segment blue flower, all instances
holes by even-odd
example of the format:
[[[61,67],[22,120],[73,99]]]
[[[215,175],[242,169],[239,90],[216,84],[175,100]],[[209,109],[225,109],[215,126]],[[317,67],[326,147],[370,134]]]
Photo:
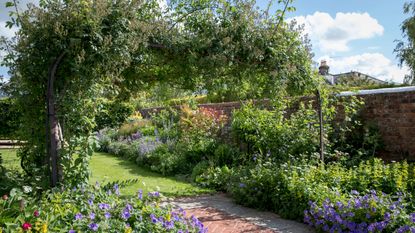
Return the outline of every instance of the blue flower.
[[[116,184],[114,186],[114,191],[116,195],[120,195],[119,186],[120,185]]]
[[[143,192],[141,189],[138,191],[138,197],[141,201],[142,200]]]
[[[158,221],[158,220],[155,216],[154,214],[150,214],[150,217],[153,223],[157,223]]]
[[[159,197],[160,195],[160,193],[156,191],[154,192],[149,192],[148,195],[150,197]]]
[[[83,217],[84,216],[80,213],[77,213],[75,216],[75,220],[81,220]]]
[[[410,215],[410,219],[414,224],[415,222],[415,213],[411,213]]]
[[[131,215],[128,209],[125,208],[122,212],[121,215],[122,218],[126,220],[129,218],[130,218]]]
[[[247,186],[243,183],[239,183],[239,187],[242,188],[246,187]]]
[[[89,223],[89,229],[93,231],[97,231],[99,227],[99,225],[95,223],[91,223],[90,225]]]
[[[105,203],[101,203],[97,205],[99,206],[98,207],[102,210],[110,209],[110,205]]]

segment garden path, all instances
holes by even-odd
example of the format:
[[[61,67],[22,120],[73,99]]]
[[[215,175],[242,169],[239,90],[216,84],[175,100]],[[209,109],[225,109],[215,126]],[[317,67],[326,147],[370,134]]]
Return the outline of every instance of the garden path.
[[[195,197],[190,197],[174,199],[169,201],[175,207],[185,209],[188,216],[194,215],[196,217],[208,228],[208,233],[246,233],[250,232],[259,233],[270,233],[274,232],[283,233],[303,233],[314,232],[312,229],[303,224],[294,221],[282,219],[277,215],[273,213],[260,211],[245,207],[236,204],[224,194],[216,194],[214,195],[207,195]]]

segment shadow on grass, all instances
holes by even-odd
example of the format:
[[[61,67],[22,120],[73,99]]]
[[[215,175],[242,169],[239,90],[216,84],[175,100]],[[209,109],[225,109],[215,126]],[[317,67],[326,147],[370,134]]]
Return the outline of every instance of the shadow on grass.
[[[133,162],[110,154],[104,153],[94,153],[95,159],[93,157],[94,165],[95,169],[111,169],[112,178],[117,178],[118,182],[119,181],[134,179],[144,180],[150,184],[150,187],[146,187],[147,191],[151,190],[151,186],[159,187],[161,192],[166,196],[186,196],[203,194],[212,193],[212,190],[204,189],[176,177],[166,176],[153,172],[146,168],[141,167]],[[115,173],[120,172],[119,177],[114,177]],[[133,186],[135,184],[130,184],[124,187]],[[103,179],[104,177],[97,176],[96,178]],[[130,176],[125,178],[125,175]],[[107,167],[109,166],[115,166],[113,167]]]

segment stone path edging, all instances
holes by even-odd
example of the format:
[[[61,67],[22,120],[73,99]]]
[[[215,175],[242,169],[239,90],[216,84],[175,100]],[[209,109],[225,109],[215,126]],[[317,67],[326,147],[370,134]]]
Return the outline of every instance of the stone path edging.
[[[261,211],[241,206],[236,204],[229,198],[222,194],[215,194],[215,195],[192,197],[180,198],[167,202],[178,208],[182,208],[189,211],[191,213],[208,214],[212,212],[212,208],[218,210],[215,214],[220,216],[222,212],[226,213],[233,219],[247,221],[261,227],[273,230],[274,231],[284,233],[309,233],[314,232],[313,230],[304,224],[289,220],[283,219],[274,213]],[[198,218],[197,214],[194,215]]]

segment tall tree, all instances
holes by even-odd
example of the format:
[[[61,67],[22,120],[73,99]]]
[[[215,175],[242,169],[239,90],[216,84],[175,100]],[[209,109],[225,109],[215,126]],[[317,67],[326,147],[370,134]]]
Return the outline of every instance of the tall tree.
[[[294,93],[301,92],[312,84],[311,61],[307,47],[301,39],[299,33],[284,22],[284,12],[292,9],[289,5],[293,0],[279,0],[280,8],[274,15],[266,10],[258,10],[253,0],[216,0],[170,1],[167,9],[161,9],[155,0],[116,1],[112,0],[42,0],[39,7],[32,5],[25,11],[20,13],[11,22],[19,25],[16,43],[10,45],[12,49],[5,62],[11,69],[11,83],[13,94],[22,108],[23,120],[21,139],[28,142],[20,152],[25,170],[29,173],[51,176],[50,185],[55,186],[63,179],[66,183],[87,181],[88,175],[87,171],[88,157],[92,152],[88,138],[94,126],[94,101],[108,87],[113,88],[115,93],[127,99],[130,93],[146,83],[165,81],[189,87],[202,83],[208,85],[218,79],[227,79],[235,81],[243,77],[251,78],[266,77],[270,94],[282,88]]]
[[[405,64],[409,67],[411,71],[411,75],[406,75],[404,81],[405,83],[415,85],[415,26],[415,1],[411,1],[404,4],[404,13],[410,16],[402,22],[401,28],[404,39],[403,41],[399,41],[395,50],[400,61],[401,65]]]

